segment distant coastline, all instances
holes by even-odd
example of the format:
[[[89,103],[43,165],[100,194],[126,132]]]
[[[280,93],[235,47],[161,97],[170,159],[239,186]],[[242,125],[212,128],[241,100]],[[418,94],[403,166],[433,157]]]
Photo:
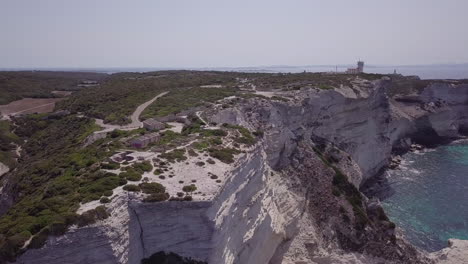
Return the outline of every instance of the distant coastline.
[[[283,65],[263,66],[239,67],[205,67],[201,68],[193,67],[113,67],[91,68],[0,68],[0,71],[62,71],[85,72],[95,72],[111,74],[122,72],[144,72],[170,70],[188,70],[211,71],[224,71],[247,72],[276,73],[297,73],[305,71],[308,72],[323,72],[344,71],[348,68],[355,65],[349,64],[342,64],[340,65],[316,65],[294,66]],[[364,71],[367,73],[390,74],[396,70],[397,73],[404,75],[414,75],[418,76],[422,79],[468,79],[468,63],[462,64],[442,64],[420,65],[366,65]]]

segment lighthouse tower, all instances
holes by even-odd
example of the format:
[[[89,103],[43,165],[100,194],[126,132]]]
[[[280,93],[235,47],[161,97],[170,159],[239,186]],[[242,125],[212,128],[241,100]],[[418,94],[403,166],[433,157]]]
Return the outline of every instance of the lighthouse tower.
[[[358,73],[363,73],[364,69],[364,62],[362,61],[358,61],[357,64],[357,69]]]

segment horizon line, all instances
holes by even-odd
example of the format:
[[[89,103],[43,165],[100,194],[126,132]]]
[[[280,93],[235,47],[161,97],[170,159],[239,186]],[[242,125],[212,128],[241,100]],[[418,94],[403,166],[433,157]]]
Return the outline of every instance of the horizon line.
[[[164,70],[192,70],[197,71],[223,69],[227,70],[232,69],[248,69],[271,68],[301,68],[328,67],[332,68],[334,67],[343,68],[353,66],[356,64],[328,64],[306,65],[279,65],[242,66],[205,66],[201,67],[179,66],[168,67],[158,66],[113,66],[107,67],[103,66],[91,67],[69,66],[59,67],[0,67],[0,71],[74,71],[72,70],[81,71],[113,70],[153,70],[157,71]],[[369,64],[364,66],[370,68],[391,67],[431,67],[444,66],[449,67],[464,66],[468,66],[468,62],[463,63],[445,63],[423,64]]]

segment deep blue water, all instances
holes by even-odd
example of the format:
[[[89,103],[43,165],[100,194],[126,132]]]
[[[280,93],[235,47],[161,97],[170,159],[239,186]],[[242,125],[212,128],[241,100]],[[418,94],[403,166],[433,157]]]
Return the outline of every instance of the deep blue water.
[[[459,142],[418,153],[409,153],[403,156],[403,162],[398,170],[388,171],[388,178],[395,192],[392,196],[382,202],[385,209],[391,220],[402,228],[407,239],[415,245],[428,251],[435,251],[447,246],[448,238],[468,239],[468,142]]]

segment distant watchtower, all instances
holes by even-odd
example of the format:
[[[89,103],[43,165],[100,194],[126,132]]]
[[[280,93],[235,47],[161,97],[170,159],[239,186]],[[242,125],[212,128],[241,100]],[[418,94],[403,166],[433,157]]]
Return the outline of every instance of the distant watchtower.
[[[357,69],[358,73],[363,73],[364,69],[364,62],[362,61],[358,61],[357,64]]]

